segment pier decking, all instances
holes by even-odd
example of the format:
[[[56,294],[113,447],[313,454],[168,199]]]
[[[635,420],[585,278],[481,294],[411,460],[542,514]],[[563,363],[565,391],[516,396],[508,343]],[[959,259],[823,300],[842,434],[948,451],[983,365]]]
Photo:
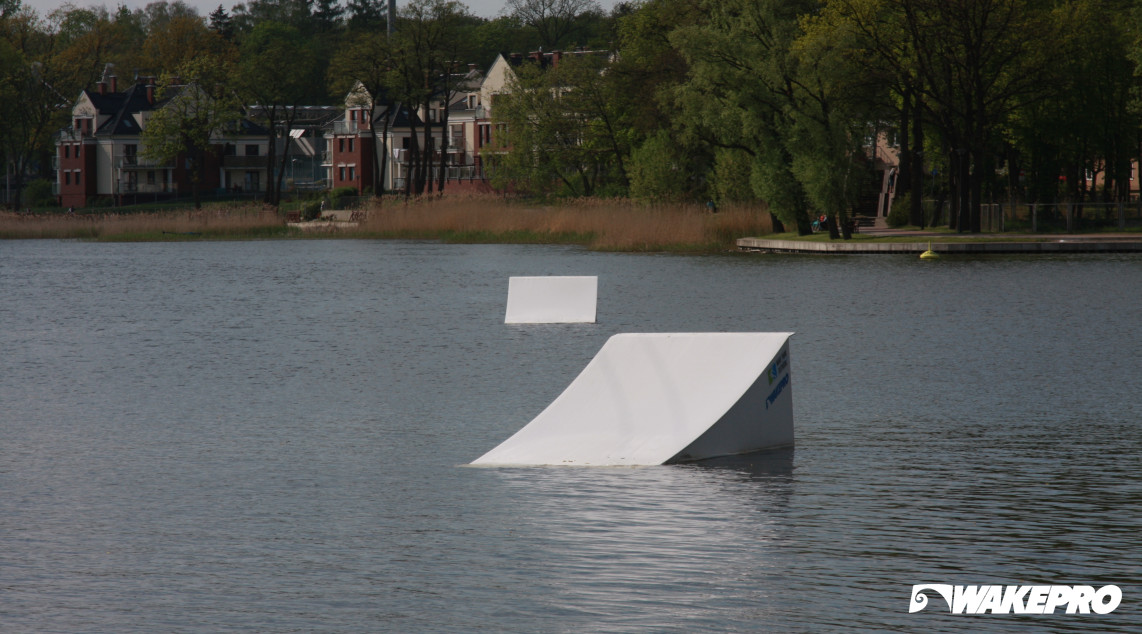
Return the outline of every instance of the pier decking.
[[[939,242],[935,238],[931,241],[901,242],[840,241],[818,242],[756,238],[742,238],[735,241],[741,251],[778,253],[835,254],[918,254],[930,249],[938,254],[1041,254],[1142,252],[1142,238],[1120,237],[1111,238],[1070,236],[1066,238],[1030,239],[1022,240],[1015,238],[1008,240]]]

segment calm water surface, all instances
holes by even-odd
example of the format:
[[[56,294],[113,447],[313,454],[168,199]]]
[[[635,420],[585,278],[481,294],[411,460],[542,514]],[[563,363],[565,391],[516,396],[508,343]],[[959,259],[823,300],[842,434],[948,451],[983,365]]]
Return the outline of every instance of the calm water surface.
[[[926,263],[911,257],[691,257],[589,253],[576,248],[355,241],[132,244],[0,241],[0,630],[6,632],[307,631],[450,632],[939,631],[1026,630],[1138,631],[1142,624],[1142,256],[945,259]],[[673,467],[481,469],[462,467],[524,425],[562,391],[610,335],[624,331],[797,331],[792,344],[797,447],[789,451]],[[1120,585],[1123,604],[1108,616],[951,616],[937,596],[924,613],[907,613],[913,583]],[[509,275],[599,275],[598,325],[505,326],[502,322]]]

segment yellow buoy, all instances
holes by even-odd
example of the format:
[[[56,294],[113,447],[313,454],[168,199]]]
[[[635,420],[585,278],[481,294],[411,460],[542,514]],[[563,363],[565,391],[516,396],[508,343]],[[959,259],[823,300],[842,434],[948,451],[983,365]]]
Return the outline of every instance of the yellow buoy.
[[[940,256],[931,249],[931,242],[929,242],[929,249],[920,254],[920,259],[938,259]]]

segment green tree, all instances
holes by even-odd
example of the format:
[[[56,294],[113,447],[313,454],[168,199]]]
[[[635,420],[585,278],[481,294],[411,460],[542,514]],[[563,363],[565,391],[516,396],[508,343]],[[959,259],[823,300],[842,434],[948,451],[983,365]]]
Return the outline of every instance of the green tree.
[[[918,100],[943,144],[953,195],[954,225],[960,230],[980,231],[980,208],[984,183],[991,177],[1002,140],[1000,136],[1017,111],[1054,93],[1059,87],[1055,71],[1059,65],[1053,48],[1069,39],[1067,31],[1072,25],[1054,18],[1049,3],[1026,0],[879,0],[862,12],[851,10],[873,0],[832,0],[827,4],[851,15],[863,15],[864,32],[870,31],[871,18],[890,25],[898,46],[875,48],[886,67],[898,69],[902,76],[916,77]]]
[[[570,196],[591,196],[602,192],[625,193],[628,183],[626,163],[633,146],[621,102],[614,96],[624,90],[608,72],[606,58],[598,55],[567,55],[554,67],[544,69],[538,62],[519,66],[506,94],[497,97],[493,117],[506,131],[506,142],[511,151],[496,158],[498,164],[492,181],[501,187],[514,186],[550,194],[558,189]]]
[[[400,105],[391,99],[389,85],[394,59],[393,50],[386,34],[376,31],[351,32],[346,43],[332,61],[328,74],[331,90],[336,94],[346,95],[351,93],[349,105],[365,106],[374,149],[373,180],[376,184],[375,194],[381,197],[386,177],[389,153],[386,147],[390,126]]]
[[[52,149],[51,131],[62,128],[66,121],[66,105],[71,101],[65,94],[77,94],[80,88],[71,80],[73,76],[60,53],[63,48],[59,23],[62,13],[55,12],[50,20],[41,20],[32,10],[6,4],[0,17],[0,93],[6,98],[0,99],[0,149],[3,153],[5,169],[5,187],[11,205],[17,204],[27,175],[47,177]]]
[[[567,44],[569,36],[574,32],[578,18],[585,13],[599,13],[600,9],[596,0],[507,0],[505,9],[511,16],[535,30],[543,47],[550,51]]]
[[[323,86],[312,48],[295,28],[276,22],[268,21],[260,23],[242,39],[237,76],[238,92],[255,108],[256,115],[270,132],[267,168],[269,176],[265,196],[266,203],[275,205],[279,204],[282,181],[289,161],[288,133],[298,116],[298,107],[307,103],[312,98],[314,86]],[[284,140],[284,146],[279,153],[278,139]]]
[[[186,160],[189,170],[195,207],[201,208],[201,187],[207,155],[211,150],[211,142],[239,118],[239,106],[227,84],[229,64],[219,58],[199,57],[187,61],[173,71],[162,76],[158,86],[159,103],[146,122],[142,135],[142,155],[146,158],[170,164],[181,158]]]
[[[804,185],[794,174],[794,148],[790,132],[795,122],[791,113],[804,105],[790,48],[801,34],[798,18],[817,5],[813,2],[782,2],[778,0],[713,0],[706,6],[708,18],[703,22],[678,28],[670,34],[670,40],[688,62],[689,78],[674,91],[683,137],[690,144],[743,152],[752,158],[751,178],[754,194],[768,202],[771,211],[782,223],[795,225],[801,234],[810,234],[809,201]],[[845,208],[821,210],[832,215],[846,213]]]

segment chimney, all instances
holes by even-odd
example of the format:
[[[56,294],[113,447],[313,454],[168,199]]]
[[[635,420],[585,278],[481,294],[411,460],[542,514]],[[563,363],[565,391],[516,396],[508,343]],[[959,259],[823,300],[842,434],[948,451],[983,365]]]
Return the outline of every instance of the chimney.
[[[560,50],[554,50],[552,53],[552,66],[557,67],[562,58],[563,52]]]
[[[543,53],[540,51],[534,51],[529,54],[530,58],[537,62],[542,62],[543,57]]]
[[[99,95],[107,95],[107,82],[101,81],[97,83]]]
[[[510,56],[511,60],[517,62],[522,61],[522,57],[523,57],[521,53],[512,53]]]
[[[148,83],[145,87],[145,93],[147,102],[152,105],[154,104],[154,97],[155,85],[152,83]]]
[[[117,92],[117,76],[113,75],[109,77],[110,81],[110,92],[113,93]]]

